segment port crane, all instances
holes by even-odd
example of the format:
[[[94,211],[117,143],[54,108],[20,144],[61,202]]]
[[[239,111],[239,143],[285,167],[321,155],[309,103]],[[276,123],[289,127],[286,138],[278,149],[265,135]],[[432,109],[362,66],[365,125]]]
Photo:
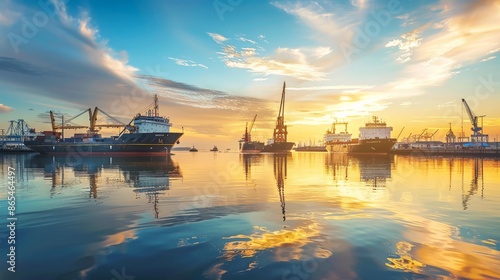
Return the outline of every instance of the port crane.
[[[24,119],[18,119],[17,121],[13,120],[9,121],[11,123],[7,129],[6,134],[4,129],[1,130],[2,132],[0,136],[0,146],[7,143],[14,144],[19,144],[28,139],[31,139],[39,135],[35,130],[35,129],[30,127],[27,122],[24,121]]]
[[[487,116],[486,115],[476,116],[472,111],[467,103],[465,99],[462,99],[462,102],[466,110],[470,120],[472,127],[471,129],[473,133],[471,136],[471,141],[474,142],[488,142],[488,135],[484,134],[483,133],[483,117]],[[481,126],[478,125],[478,118],[481,118]]]
[[[285,96],[285,92],[286,82],[284,82],[283,85],[282,95],[280,105],[279,113],[277,119],[276,126],[274,130],[273,136],[275,144],[276,143],[283,142],[287,142],[287,127],[284,123],[284,118]]]
[[[126,126],[126,125],[97,107],[96,106],[93,112],[92,112],[91,108],[86,109],[77,115],[65,121],[62,115],[62,121],[61,125],[56,125],[55,118],[53,111],[50,111],[50,115],[52,130],[54,133],[58,129],[89,129],[90,132],[97,132],[99,128],[108,127],[106,128],[115,127],[122,127]],[[89,125],[69,125],[70,122],[79,117],[88,112],[89,116]],[[97,117],[99,112],[103,113],[105,115],[119,124],[97,124]]]

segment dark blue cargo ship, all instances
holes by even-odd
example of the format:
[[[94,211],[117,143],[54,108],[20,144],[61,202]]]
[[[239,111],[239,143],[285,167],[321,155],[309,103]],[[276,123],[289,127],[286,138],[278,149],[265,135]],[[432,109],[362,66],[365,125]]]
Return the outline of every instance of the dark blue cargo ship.
[[[155,94],[154,108],[145,115],[138,114],[124,129],[120,135],[109,137],[104,137],[95,130],[96,125],[92,125],[92,116],[90,129],[85,133],[76,134],[71,138],[63,139],[60,132],[55,132],[55,127],[53,124],[53,131],[46,131],[43,136],[39,137],[33,141],[25,141],[25,145],[35,151],[44,154],[49,154],[53,155],[62,154],[95,155],[128,155],[132,156],[151,155],[164,155],[169,154],[173,146],[179,143],[179,140],[183,133],[177,132],[170,132],[171,123],[168,118],[159,116],[158,103],[158,99]]]

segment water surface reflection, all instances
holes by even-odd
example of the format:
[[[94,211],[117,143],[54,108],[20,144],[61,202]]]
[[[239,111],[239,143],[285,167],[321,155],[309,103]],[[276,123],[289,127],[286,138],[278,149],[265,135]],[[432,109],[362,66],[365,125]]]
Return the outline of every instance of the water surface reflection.
[[[172,157],[158,158],[112,158],[106,157],[75,159],[63,157],[20,156],[0,157],[2,177],[8,165],[18,168],[19,231],[23,241],[18,247],[19,267],[31,267],[14,275],[6,274],[5,263],[0,269],[0,279],[113,279],[124,267],[128,275],[141,279],[407,279],[415,278],[470,279],[500,279],[498,215],[500,211],[500,163],[491,159],[455,158],[422,158],[402,156],[350,156],[345,154],[293,153],[286,155],[242,155],[234,153],[179,153]]]

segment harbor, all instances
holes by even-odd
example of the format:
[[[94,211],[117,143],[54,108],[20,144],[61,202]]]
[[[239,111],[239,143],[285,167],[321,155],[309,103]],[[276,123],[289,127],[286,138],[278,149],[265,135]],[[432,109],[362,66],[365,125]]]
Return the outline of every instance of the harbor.
[[[339,0],[323,1],[160,0],[140,1],[13,1],[0,1],[0,112],[0,280],[379,280],[433,279],[450,280],[500,280],[500,142],[500,0],[456,1]]]

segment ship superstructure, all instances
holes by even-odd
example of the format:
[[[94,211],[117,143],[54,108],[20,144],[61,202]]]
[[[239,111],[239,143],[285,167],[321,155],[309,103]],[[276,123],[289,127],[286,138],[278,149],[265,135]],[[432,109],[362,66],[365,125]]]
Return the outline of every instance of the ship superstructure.
[[[373,116],[371,122],[367,122],[364,127],[359,128],[360,133],[358,141],[356,144],[350,145],[348,147],[348,153],[377,153],[384,154],[388,153],[393,146],[396,142],[396,138],[391,138],[391,131],[394,129],[391,127],[386,125],[386,123],[380,120],[377,116]]]
[[[330,129],[325,132],[324,139],[325,143],[329,152],[347,152],[347,145],[352,144],[352,134],[348,132],[347,128],[348,122],[342,122],[334,121]],[[344,126],[344,131],[338,131],[336,126]]]

